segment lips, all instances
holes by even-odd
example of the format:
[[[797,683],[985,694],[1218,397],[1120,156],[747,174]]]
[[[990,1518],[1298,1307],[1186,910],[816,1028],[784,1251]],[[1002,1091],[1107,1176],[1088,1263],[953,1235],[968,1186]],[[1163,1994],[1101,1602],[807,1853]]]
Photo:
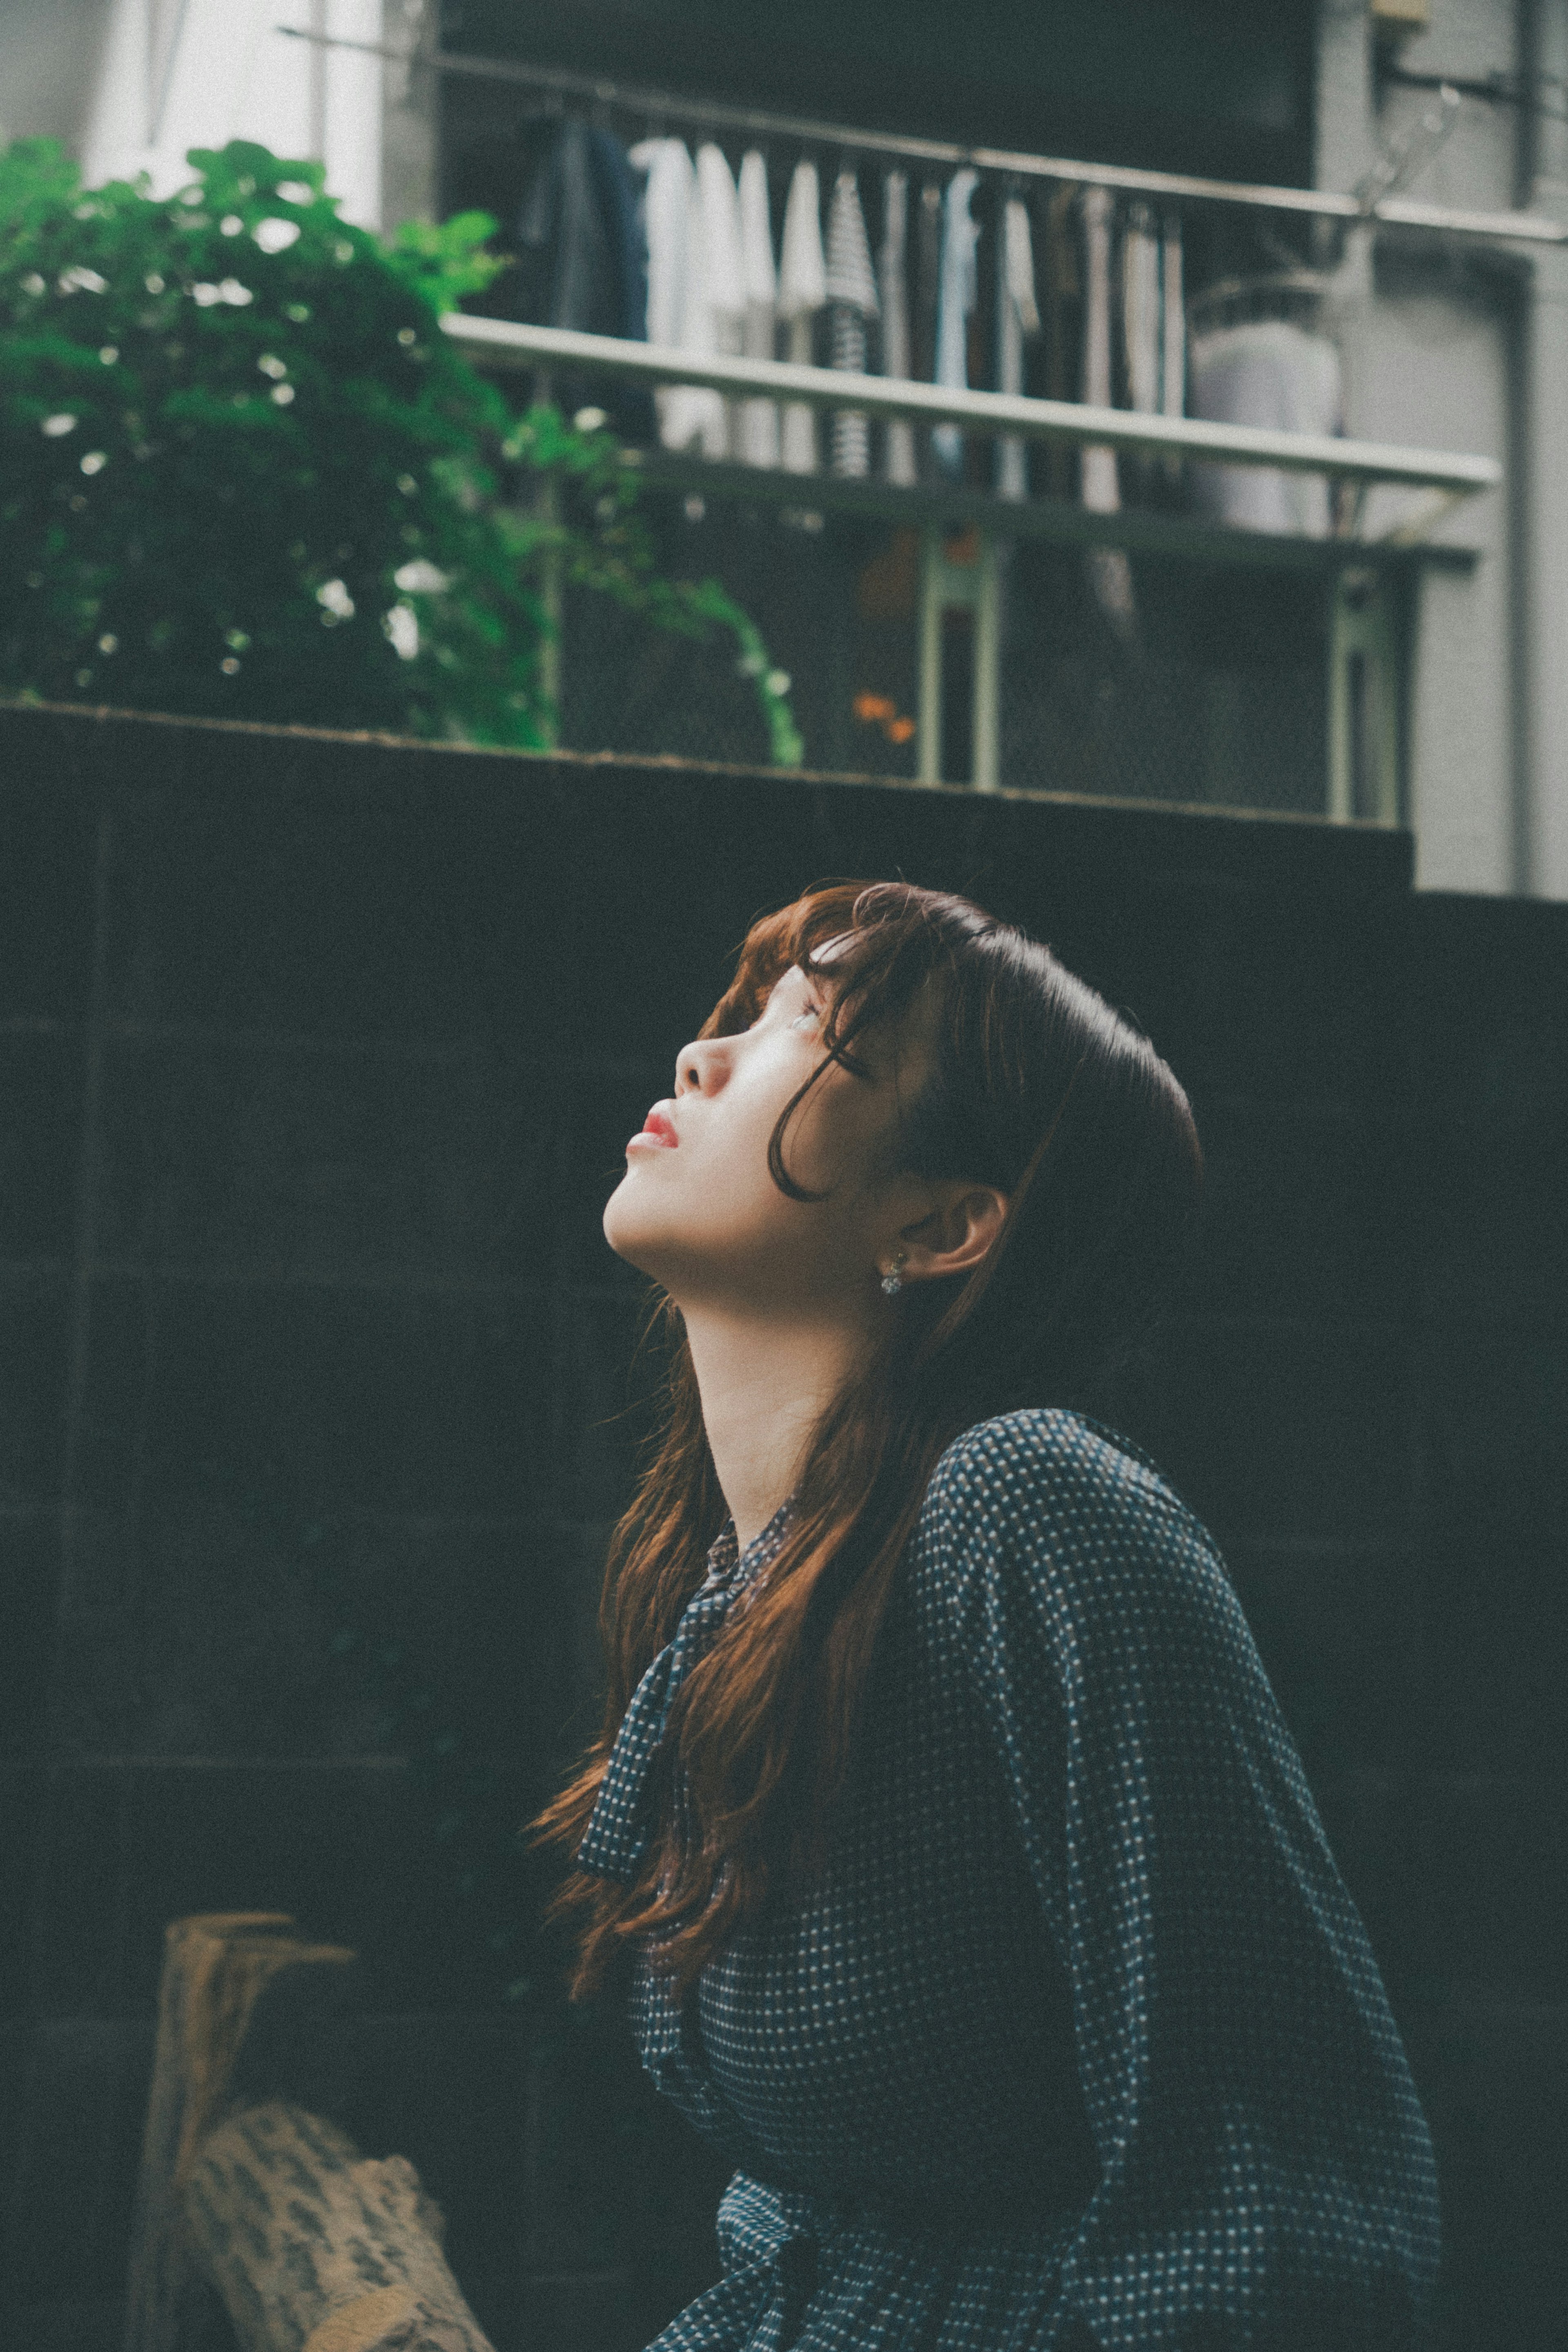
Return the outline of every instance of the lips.
[[[662,1149],[677,1148],[679,1139],[672,1121],[663,1111],[656,1108],[650,1111],[642,1131],[632,1139],[628,1150],[636,1145]]]

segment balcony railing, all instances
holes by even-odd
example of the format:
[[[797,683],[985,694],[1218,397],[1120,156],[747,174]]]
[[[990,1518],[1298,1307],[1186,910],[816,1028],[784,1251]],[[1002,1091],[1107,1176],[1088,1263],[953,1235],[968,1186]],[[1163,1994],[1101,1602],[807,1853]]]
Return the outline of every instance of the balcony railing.
[[[1397,653],[1383,574],[1456,502],[1498,487],[1502,468],[1490,457],[1146,415],[1081,404],[945,387],[778,362],[693,354],[627,341],[484,317],[449,314],[444,330],[486,365],[538,373],[560,368],[639,384],[684,384],[930,426],[946,423],[976,434],[1318,475],[1354,488],[1335,538],[1294,540],[1206,525],[1188,517],[1134,509],[1098,514],[1063,500],[1011,499],[969,490],[748,467],[664,454],[643,460],[652,478],[723,496],[843,508],[916,520],[921,532],[916,754],[917,781],[938,783],[943,725],[942,612],[963,605],[974,614],[970,782],[980,791],[999,786],[1001,552],[1020,537],[1178,551],[1228,562],[1310,563],[1334,575],[1336,590],[1330,650],[1328,814],[1343,820],[1361,813],[1386,824],[1398,816]],[[1360,534],[1361,497],[1373,486],[1428,496],[1378,539]],[[957,565],[945,558],[944,537],[956,521],[977,527],[974,561]]]
[[[1176,276],[1159,280],[1160,316],[1180,318],[1175,397],[1167,353],[1159,362],[1165,388],[1123,407],[679,349],[471,314],[443,321],[481,365],[534,373],[538,392],[593,374],[631,386],[701,386],[732,402],[762,398],[903,427],[904,463],[874,473],[755,465],[656,446],[626,452],[649,485],[684,496],[690,513],[718,499],[818,527],[826,514],[852,537],[854,518],[882,518],[916,535],[915,766],[919,782],[943,779],[945,614],[967,612],[973,691],[965,780],[984,791],[1001,785],[1002,612],[1012,602],[1012,552],[1027,542],[1103,551],[1090,563],[1126,570],[1127,557],[1321,577],[1329,598],[1309,632],[1327,651],[1326,691],[1314,702],[1314,730],[1326,712],[1326,787],[1317,805],[1336,818],[1397,819],[1401,799],[1405,646],[1401,596],[1413,562],[1467,562],[1466,551],[1430,543],[1432,525],[1457,502],[1495,488],[1501,471],[1491,458],[1212,421],[1180,412],[1194,302],[1183,301],[1182,269],[1218,215],[1246,224],[1260,262],[1248,286],[1323,293],[1329,322],[1342,281],[1289,249],[1310,226],[1315,262],[1383,229],[1406,239],[1480,240],[1527,247],[1563,243],[1568,226],[1534,213],[1466,210],[1429,204],[1403,190],[1457,120],[1459,97],[1446,89],[1406,143],[1351,191],[1258,185],[895,134],[636,86],[545,64],[297,36],[380,55],[468,85],[512,85],[553,107],[580,106],[629,138],[675,131],[718,141],[733,164],[744,145],[762,144],[776,173],[785,155],[839,156],[852,172],[875,161],[932,176],[972,168],[1001,200],[1040,187],[1103,191],[1157,208],[1160,252],[1175,238]],[[1196,509],[1183,485],[1236,482],[1223,468],[1260,468],[1338,486],[1310,529],[1243,529]],[[1054,495],[1030,496],[1022,447],[1030,443],[1105,456],[1095,475],[1106,495],[1071,497],[1061,462],[1048,468]],[[997,444],[994,490],[929,460],[933,426]],[[998,339],[995,381],[1022,382],[1018,352],[1005,363]],[[1198,303],[1236,292],[1230,279],[1199,287]],[[547,607],[564,612],[558,576],[544,582]],[[1110,385],[1103,312],[1097,382]],[[926,456],[910,468],[910,427]],[[1128,457],[1119,490],[1110,452]],[[1051,389],[1068,387],[1059,361]],[[550,657],[559,686],[559,637]]]

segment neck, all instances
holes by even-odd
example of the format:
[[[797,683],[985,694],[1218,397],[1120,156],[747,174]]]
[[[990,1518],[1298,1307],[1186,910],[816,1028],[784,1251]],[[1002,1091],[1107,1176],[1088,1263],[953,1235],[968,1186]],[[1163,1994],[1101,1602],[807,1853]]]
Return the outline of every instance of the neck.
[[[840,1324],[706,1307],[684,1314],[709,1447],[742,1551],[764,1529],[798,1482],[806,1448],[820,1415],[841,1388],[864,1350],[864,1334]]]

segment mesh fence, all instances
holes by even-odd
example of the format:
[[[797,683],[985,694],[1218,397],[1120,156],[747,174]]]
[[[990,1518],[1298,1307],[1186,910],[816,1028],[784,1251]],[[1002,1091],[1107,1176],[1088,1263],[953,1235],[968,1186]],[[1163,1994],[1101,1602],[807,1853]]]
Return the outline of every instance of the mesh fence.
[[[1321,814],[1325,804],[1328,587],[1315,573],[1024,541],[1003,553],[1000,782],[1009,787]],[[719,579],[758,625],[774,664],[786,672],[810,769],[911,779],[915,777],[920,551],[915,529],[851,515],[747,503],[649,487],[643,506],[669,576]],[[561,739],[569,747],[760,763],[768,754],[757,696],[727,632],[705,645],[663,633],[585,591],[568,593],[562,628]],[[961,783],[971,774],[972,616],[961,608],[944,614],[942,777]],[[946,553],[961,563],[974,543],[954,534]]]

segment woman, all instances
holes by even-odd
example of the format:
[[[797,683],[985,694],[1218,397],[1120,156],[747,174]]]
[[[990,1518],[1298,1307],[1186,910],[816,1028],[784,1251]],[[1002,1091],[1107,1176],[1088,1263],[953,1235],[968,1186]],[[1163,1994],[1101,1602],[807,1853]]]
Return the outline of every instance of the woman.
[[[1192,1227],[1202,1163],[1186,1096],[1149,1045],[1043,949],[962,900],[897,885],[823,887],[752,929],[728,990],[628,1154],[603,1223],[611,1245],[660,1286],[673,1348],[666,1421],[612,1547],[601,1614],[611,1679],[604,1734],[536,1829],[576,1855],[556,1907],[581,1923],[574,1995],[632,1957],[636,2035],[653,2080],[736,2165],[717,2220],[725,2276],[659,2334],[656,2352],[1043,2352],[1043,2347],[1400,2347],[1419,2340],[1437,2263],[1437,2197],[1427,2134],[1376,1969],[1214,1544],[1143,1454],[1090,1414],[1168,1295]]]

